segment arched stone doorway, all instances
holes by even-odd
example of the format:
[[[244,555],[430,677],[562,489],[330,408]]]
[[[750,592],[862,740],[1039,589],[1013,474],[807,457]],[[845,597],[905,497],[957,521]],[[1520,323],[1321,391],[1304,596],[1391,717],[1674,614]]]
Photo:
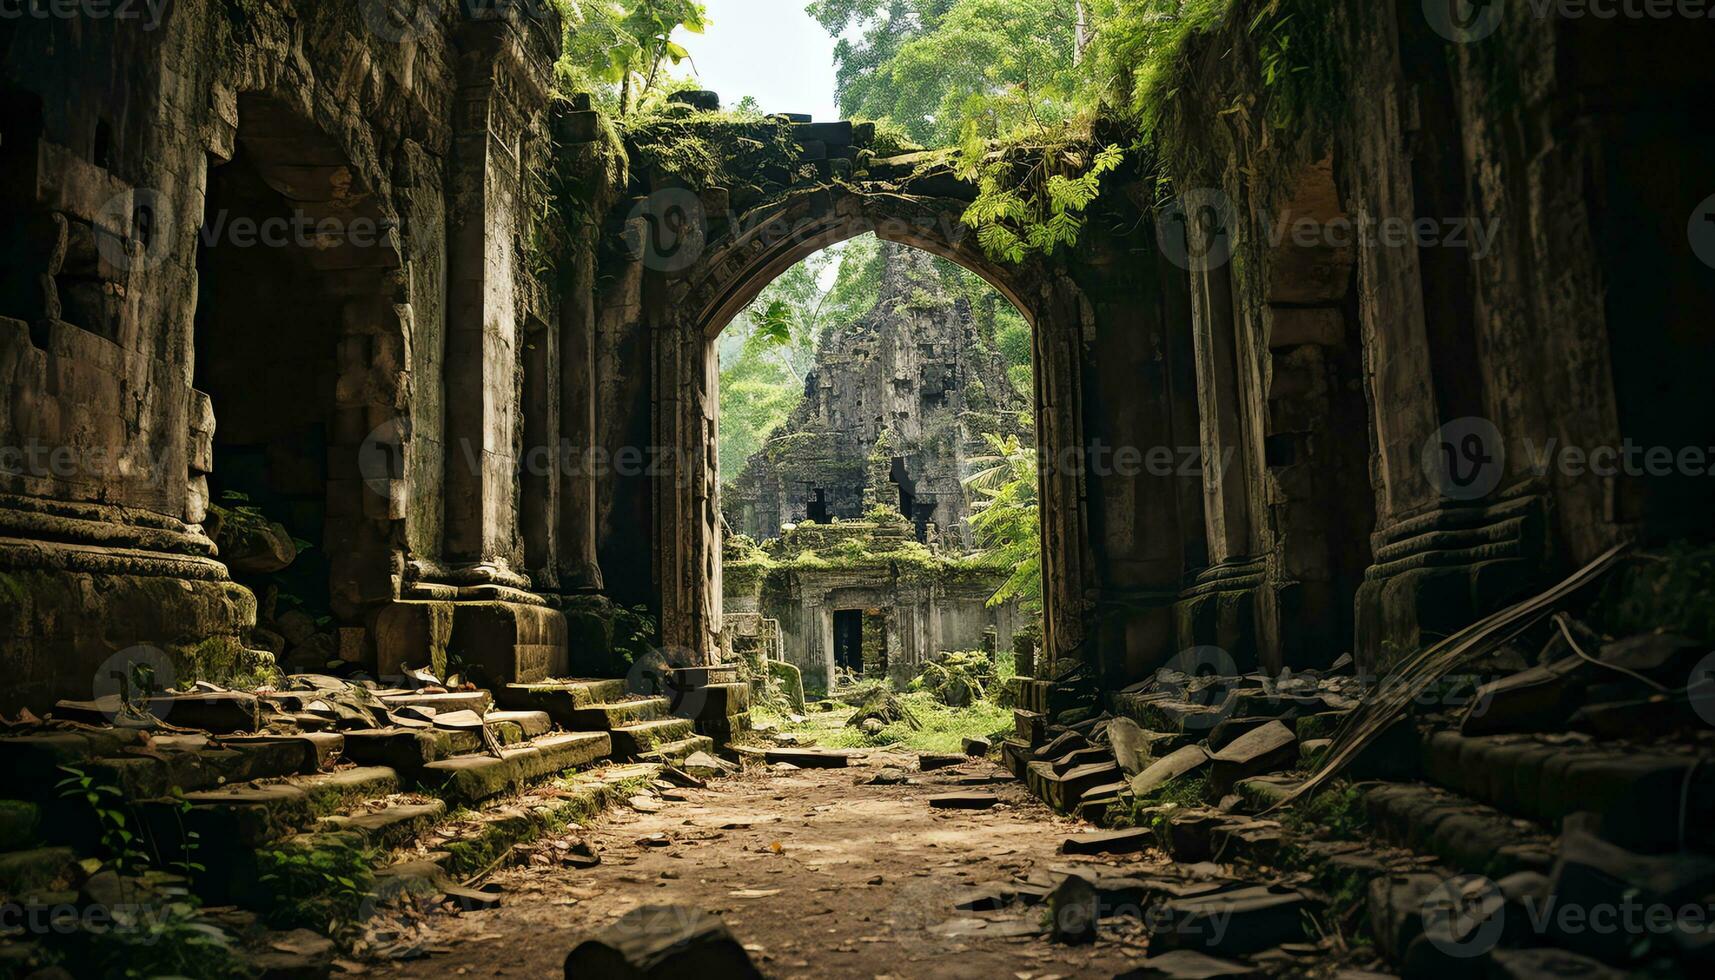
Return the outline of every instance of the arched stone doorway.
[[[730,321],[774,278],[820,249],[867,233],[934,254],[970,270],[996,288],[1033,326],[1036,365],[1034,403],[1040,461],[1046,646],[1051,653],[1066,654],[1083,641],[1080,603],[1086,586],[1082,548],[1087,536],[1081,460],[1081,403],[1078,342],[1089,314],[1079,287],[1045,261],[1010,266],[990,261],[961,219],[970,199],[940,194],[904,194],[884,170],[862,184],[833,183],[793,191],[782,200],[738,216],[712,214],[702,197],[672,188],[639,203],[626,230],[658,292],[645,316],[652,321],[653,442],[658,451],[654,488],[653,562],[661,600],[662,642],[699,662],[710,656],[720,630],[720,490],[715,448],[718,434],[718,371],[713,342]],[[936,189],[965,186],[943,174]],[[907,181],[927,179],[919,172],[895,175]]]

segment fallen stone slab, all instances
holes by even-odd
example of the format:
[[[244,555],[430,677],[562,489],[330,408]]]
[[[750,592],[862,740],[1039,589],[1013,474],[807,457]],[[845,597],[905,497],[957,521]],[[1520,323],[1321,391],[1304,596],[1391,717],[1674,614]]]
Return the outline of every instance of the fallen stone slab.
[[[1285,724],[1275,721],[1242,735],[1220,751],[1211,755],[1209,777],[1211,789],[1216,796],[1226,795],[1241,780],[1291,768],[1298,760],[1297,734]]]
[[[1151,741],[1146,732],[1131,718],[1122,716],[1113,719],[1107,728],[1109,742],[1115,761],[1128,778],[1136,776],[1150,765]]]
[[[1081,945],[1095,942],[1099,934],[1100,898],[1094,885],[1082,876],[1070,875],[1063,879],[1047,897],[1049,933],[1053,941],[1066,944]]]
[[[766,761],[770,763],[786,762],[804,768],[847,768],[853,753],[846,750],[777,748],[768,750],[765,754]]]
[[[1059,848],[1060,853],[1088,855],[1114,853],[1130,853],[1143,850],[1153,842],[1154,834],[1149,828],[1139,827],[1076,835],[1065,838]]]
[[[1088,747],[1088,739],[1073,730],[1062,733],[1050,741],[1033,750],[1031,758],[1037,762],[1059,758],[1072,751]]]
[[[1200,745],[1188,745],[1151,764],[1131,780],[1131,792],[1140,798],[1146,796],[1169,781],[1188,775],[1209,762],[1209,755]]]
[[[202,730],[218,734],[241,732],[257,732],[260,728],[260,701],[254,694],[230,692],[173,694],[151,698],[148,702],[149,711],[158,718],[175,726]]]
[[[1256,968],[1240,963],[1215,957],[1193,950],[1173,950],[1144,960],[1135,968],[1117,976],[1115,980],[1249,980],[1263,975]]]
[[[965,755],[971,757],[982,757],[988,755],[992,748],[992,744],[988,738],[964,738],[960,744]]]
[[[992,794],[974,793],[958,793],[932,796],[927,799],[932,809],[982,810],[991,808],[999,804],[1000,800]]]
[[[740,943],[720,919],[703,911],[682,906],[646,906],[635,909],[573,949],[564,961],[565,980],[761,980],[761,975]]]
[[[1305,938],[1304,913],[1312,908],[1309,898],[1297,890],[1272,886],[1255,886],[1216,894],[1163,902],[1148,922],[1151,947],[1193,949],[1224,955],[1246,955]]]
[[[961,765],[970,760],[966,754],[934,753],[919,753],[918,760],[920,770],[926,772]]]
[[[1088,748],[1075,750],[1059,758],[1050,761],[1052,771],[1058,775],[1063,775],[1071,770],[1085,765],[1111,763],[1115,760],[1106,746],[1092,746]]]

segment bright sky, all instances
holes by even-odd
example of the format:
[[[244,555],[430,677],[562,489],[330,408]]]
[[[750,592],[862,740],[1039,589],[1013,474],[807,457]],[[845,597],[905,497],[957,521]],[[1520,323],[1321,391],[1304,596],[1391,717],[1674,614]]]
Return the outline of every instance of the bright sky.
[[[747,95],[756,97],[764,112],[809,113],[819,121],[839,119],[834,97],[833,40],[804,10],[807,0],[704,0],[711,25],[703,36],[681,34],[676,38],[690,51],[703,86],[718,93],[728,108]]]

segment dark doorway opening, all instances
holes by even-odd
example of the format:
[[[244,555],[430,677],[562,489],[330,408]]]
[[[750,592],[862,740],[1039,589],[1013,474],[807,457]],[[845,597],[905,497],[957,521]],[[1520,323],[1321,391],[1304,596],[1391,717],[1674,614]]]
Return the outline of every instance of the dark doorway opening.
[[[826,491],[822,489],[814,489],[806,506],[806,521],[817,524],[829,524],[829,509],[826,497]]]
[[[836,668],[847,671],[854,675],[862,675],[864,664],[864,614],[862,610],[838,610],[833,613],[834,657]]]

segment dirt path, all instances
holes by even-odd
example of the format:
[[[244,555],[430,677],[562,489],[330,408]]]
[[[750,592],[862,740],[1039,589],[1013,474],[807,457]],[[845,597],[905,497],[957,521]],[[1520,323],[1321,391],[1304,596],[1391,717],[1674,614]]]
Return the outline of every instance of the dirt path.
[[[1085,827],[1053,814],[1015,782],[979,787],[954,785],[959,776],[1005,776],[1003,769],[983,760],[953,769],[911,774],[914,785],[868,784],[884,764],[916,769],[914,757],[872,751],[844,769],[763,769],[711,782],[708,789],[663,791],[656,813],[622,806],[569,838],[587,840],[603,858],[596,868],[522,867],[499,872],[491,880],[505,889],[499,909],[434,917],[428,922],[440,955],[371,972],[381,976],[559,976],[568,950],[637,905],[681,904],[719,914],[770,977],[971,977],[1040,980],[1058,976],[1113,976],[1143,953],[1135,934],[1123,923],[1092,946],[1066,947],[1032,935],[1041,909],[1013,906],[1004,912],[955,913],[952,897],[963,888],[1084,860],[1057,854],[1062,838]],[[954,791],[993,792],[1004,804],[988,811],[934,811],[926,798]]]

